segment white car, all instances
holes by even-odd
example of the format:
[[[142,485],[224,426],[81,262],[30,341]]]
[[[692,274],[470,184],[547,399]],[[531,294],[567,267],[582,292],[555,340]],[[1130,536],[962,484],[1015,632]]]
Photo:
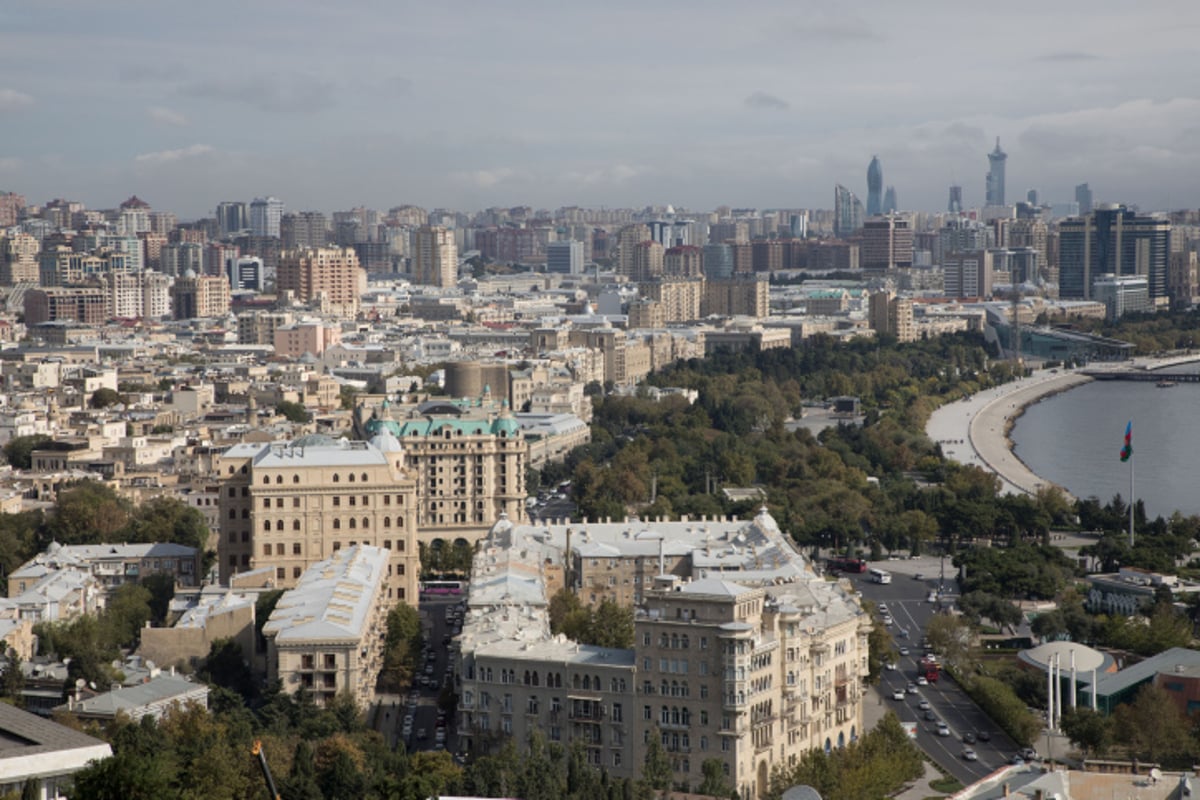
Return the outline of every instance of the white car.
[[[915,683],[919,686],[928,686],[928,681],[925,676],[918,676]]]
[[[950,730],[945,722],[939,722],[937,729],[937,735],[940,737],[949,737],[951,734]]]
[[[890,671],[894,671],[898,668],[896,663],[892,661],[888,661],[885,665],[885,668]]]
[[[971,748],[965,748],[962,753],[963,760],[972,761],[977,761],[978,757],[975,750]]]
[[[903,701],[905,698],[905,692],[899,689],[892,692],[892,699],[898,701]]]

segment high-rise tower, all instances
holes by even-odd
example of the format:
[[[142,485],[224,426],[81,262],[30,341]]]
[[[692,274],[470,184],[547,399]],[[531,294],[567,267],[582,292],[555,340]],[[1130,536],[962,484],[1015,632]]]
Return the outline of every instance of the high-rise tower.
[[[887,214],[895,213],[898,209],[896,191],[893,186],[888,186],[884,194],[882,213]]]
[[[961,213],[963,209],[962,196],[962,186],[953,185],[949,187],[948,213]]]
[[[1075,200],[1079,207],[1079,215],[1085,215],[1092,213],[1093,209],[1093,194],[1087,182],[1075,186]]]
[[[851,235],[863,227],[863,207],[861,201],[845,187],[839,184],[835,188],[834,235],[839,238],[844,238]]]
[[[867,207],[867,216],[879,216],[882,212],[882,200],[883,182],[881,165],[877,157],[873,156],[868,168],[867,175],[868,192]]]
[[[989,170],[986,180],[986,206],[1005,206],[1005,174],[1007,154],[1000,149],[999,137],[997,137],[995,150],[988,154]]]

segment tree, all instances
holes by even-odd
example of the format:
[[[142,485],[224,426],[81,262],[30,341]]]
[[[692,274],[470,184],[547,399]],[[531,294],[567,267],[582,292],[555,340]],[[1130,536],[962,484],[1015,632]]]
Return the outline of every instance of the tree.
[[[699,786],[696,790],[697,794],[719,797],[729,797],[734,793],[734,789],[724,772],[724,764],[719,758],[709,758],[702,761],[701,768],[703,778]]]
[[[344,384],[339,389],[339,404],[341,409],[346,410],[353,410],[356,404],[356,400],[359,390],[351,385]]]
[[[137,644],[141,630],[150,619],[152,614],[150,604],[152,597],[150,590],[138,584],[123,584],[117,588],[110,598],[102,617],[103,624],[108,630],[111,641],[120,646],[133,646]]]
[[[1140,689],[1133,702],[1117,706],[1113,714],[1113,727],[1118,741],[1128,747],[1133,755],[1141,759],[1166,765],[1190,764],[1194,745],[1190,735],[1190,724],[1165,690],[1152,684],[1148,684]]]
[[[572,640],[581,641],[586,636],[590,622],[590,614],[575,594],[568,587],[563,587],[550,599],[548,614],[552,632],[556,634],[562,633]]]
[[[1041,721],[1034,716],[1009,684],[990,676],[981,675],[961,681],[963,688],[988,716],[1012,738],[1019,746],[1030,746],[1042,728]]]
[[[214,641],[207,656],[197,669],[198,675],[205,681],[236,692],[248,703],[257,698],[257,686],[250,672],[250,666],[244,655],[241,645],[234,639],[225,638]]]
[[[5,458],[10,465],[17,469],[27,470],[31,468],[31,455],[33,451],[49,442],[53,441],[52,437],[44,434],[32,434],[34,435],[19,436],[9,440],[3,447],[3,451]]]
[[[974,632],[969,624],[963,617],[950,614],[936,614],[926,626],[926,637],[934,652],[940,654],[946,663],[953,668],[962,672],[968,672],[973,666],[972,652],[974,637]]]
[[[23,693],[25,681],[21,666],[22,662],[20,657],[14,648],[8,647],[4,669],[0,676],[0,696],[6,699],[18,707],[24,707]],[[4,645],[0,641],[0,646]]]
[[[641,776],[637,783],[636,790],[636,796],[641,800],[646,800],[658,796],[663,796],[670,787],[673,772],[670,761],[661,743],[661,733],[656,725],[650,732],[650,736],[643,761]]]
[[[634,642],[634,616],[632,607],[623,607],[606,597],[592,612],[589,620],[587,637],[588,643],[604,647],[628,649],[632,647]]]
[[[1112,743],[1114,736],[1112,719],[1090,708],[1078,707],[1064,713],[1061,724],[1064,733],[1069,737],[1070,741],[1082,749],[1086,758],[1090,756],[1103,756]]]
[[[56,541],[62,544],[94,544],[113,541],[120,541],[119,536],[124,530],[130,519],[130,504],[107,486],[96,481],[84,480],[60,492],[53,514],[47,521],[42,537],[44,542]]]
[[[105,387],[101,387],[93,392],[89,402],[91,408],[98,409],[103,409],[123,402],[124,398],[115,390]]]
[[[167,623],[167,615],[170,611],[171,601],[175,596],[175,577],[169,573],[163,572],[157,572],[142,578],[142,584],[150,594],[150,620],[153,624],[161,627]]]
[[[297,424],[303,424],[309,422],[309,413],[302,404],[296,402],[286,401],[280,401],[275,408],[276,412],[291,422]]]

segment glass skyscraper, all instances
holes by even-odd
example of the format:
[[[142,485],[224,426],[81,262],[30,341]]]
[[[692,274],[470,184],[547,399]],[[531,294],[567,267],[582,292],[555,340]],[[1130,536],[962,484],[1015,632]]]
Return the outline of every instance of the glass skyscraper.
[[[1007,154],[1000,147],[999,137],[997,137],[995,150],[988,154],[989,170],[986,180],[986,206],[1005,206],[1005,175]]]
[[[883,182],[881,165],[877,157],[873,156],[868,168],[867,174],[868,194],[866,212],[868,216],[879,216],[882,212],[882,202]]]

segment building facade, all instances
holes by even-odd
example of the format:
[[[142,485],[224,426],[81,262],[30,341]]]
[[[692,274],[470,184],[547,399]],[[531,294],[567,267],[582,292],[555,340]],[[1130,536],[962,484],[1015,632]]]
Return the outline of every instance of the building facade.
[[[453,231],[439,226],[422,226],[412,232],[412,242],[411,246],[412,262],[411,272],[415,283],[443,287],[453,287],[457,284],[458,256]]]
[[[223,584],[238,573],[266,567],[274,569],[275,587],[294,588],[307,568],[359,543],[389,551],[386,586],[388,599],[416,605],[419,564],[416,485],[399,441],[383,432],[370,442],[350,442],[312,434],[285,444],[238,444],[219,457],[217,466],[221,479],[221,536],[218,548],[219,572]]]
[[[296,298],[306,303],[319,303],[328,313],[350,317],[356,316],[360,306],[360,294],[365,276],[360,267],[357,255],[352,248],[318,248],[303,250],[286,251],[281,254],[276,276],[277,292],[293,292]]]
[[[387,549],[360,544],[344,549],[306,569],[294,587],[282,595],[262,630],[267,642],[268,675],[278,679],[282,690],[290,694],[303,689],[311,693],[318,704],[326,704],[340,692],[348,692],[362,710],[370,705],[383,663],[387,613],[398,602],[386,588],[393,563],[392,553]]]
[[[999,137],[997,137],[995,149],[988,154],[989,168],[986,178],[986,206],[1005,206],[1006,183],[1006,163],[1007,155],[1000,147]]]
[[[900,268],[911,268],[913,260],[913,234],[909,220],[903,217],[889,215],[869,218],[863,224],[860,252],[860,261],[862,269],[866,271],[885,271]]]
[[[1059,296],[1064,299],[1091,299],[1093,279],[1104,274],[1123,276],[1141,276],[1147,278],[1151,300],[1155,301],[1169,297],[1168,276],[1170,251],[1171,223],[1165,218],[1138,214],[1119,205],[1105,204],[1094,210],[1092,214],[1063,220],[1059,228]]]

